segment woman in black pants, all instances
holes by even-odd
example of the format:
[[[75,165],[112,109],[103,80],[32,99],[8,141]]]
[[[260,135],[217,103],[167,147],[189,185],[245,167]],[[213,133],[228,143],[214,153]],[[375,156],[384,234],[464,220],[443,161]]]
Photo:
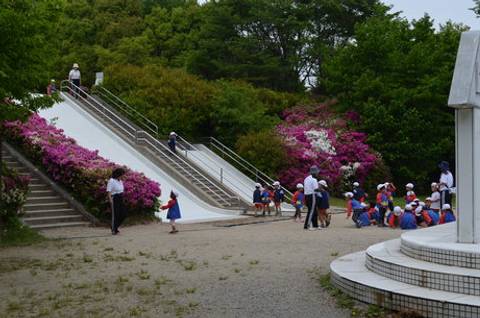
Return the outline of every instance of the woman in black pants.
[[[112,235],[115,235],[119,233],[118,229],[121,224],[126,217],[126,213],[123,201],[123,197],[124,187],[123,183],[120,179],[126,172],[121,168],[117,168],[113,170],[111,177],[108,182],[107,186],[107,190],[109,201],[111,205],[112,213],[112,226],[111,224],[112,231]]]

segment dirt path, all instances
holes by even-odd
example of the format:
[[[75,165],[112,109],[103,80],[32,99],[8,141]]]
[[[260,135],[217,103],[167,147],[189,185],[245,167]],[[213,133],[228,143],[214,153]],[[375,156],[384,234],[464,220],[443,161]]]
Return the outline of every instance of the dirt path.
[[[0,317],[253,317],[350,317],[349,313],[338,309],[313,277],[328,272],[329,263],[338,256],[364,249],[373,243],[400,236],[402,232],[374,227],[357,230],[341,215],[335,215],[330,229],[320,231],[304,231],[299,223],[287,221],[228,227],[209,224],[183,225],[177,235],[168,235],[168,225],[156,224],[124,228],[119,236],[108,235],[108,230],[95,228],[64,229],[48,232],[51,237],[78,236],[72,239],[59,239],[29,247],[0,249]]]

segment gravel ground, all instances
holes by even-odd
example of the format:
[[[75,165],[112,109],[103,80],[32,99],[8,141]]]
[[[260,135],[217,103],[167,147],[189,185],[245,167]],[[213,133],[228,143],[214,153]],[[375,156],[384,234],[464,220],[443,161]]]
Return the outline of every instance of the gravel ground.
[[[168,235],[169,227],[165,224],[155,224],[123,228],[118,236],[108,235],[108,230],[103,228],[82,228],[50,230],[45,235],[55,239],[32,246],[0,249],[0,317],[258,317],[350,317],[350,313],[336,307],[334,302],[314,278],[329,272],[329,263],[338,256],[364,249],[374,243],[400,236],[401,231],[372,227],[358,230],[342,215],[335,215],[330,229],[316,231],[304,231],[301,225],[290,220],[233,226],[227,222],[208,224],[193,224],[180,226],[180,234]]]

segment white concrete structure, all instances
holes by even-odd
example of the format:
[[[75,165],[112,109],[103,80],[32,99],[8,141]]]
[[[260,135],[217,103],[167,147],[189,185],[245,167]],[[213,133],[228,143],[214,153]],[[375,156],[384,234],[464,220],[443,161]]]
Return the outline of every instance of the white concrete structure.
[[[188,150],[187,155],[190,161],[203,168],[207,173],[230,189],[242,199],[247,202],[252,202],[256,181],[251,179],[238,169],[211,150],[206,146],[202,144],[197,144],[193,146],[197,149]],[[285,202],[282,206],[282,212],[294,213],[296,211],[291,204]]]
[[[172,178],[138,151],[111,131],[94,117],[80,107],[76,106],[66,95],[64,102],[56,104],[53,108],[39,111],[40,115],[53,123],[59,128],[63,129],[66,135],[75,139],[79,145],[92,150],[98,150],[101,156],[114,162],[128,166],[132,169],[143,173],[148,177],[160,183],[162,191],[161,199],[164,203],[168,201],[169,193],[173,189],[179,192],[179,203],[181,210],[182,217],[181,222],[195,222],[239,218],[238,213],[230,210],[225,210],[211,206],[201,200],[184,187],[179,184]],[[161,212],[160,215],[164,220],[167,212]]]
[[[480,317],[480,238],[480,63],[480,31],[462,33],[449,100],[449,106],[455,108],[456,127],[456,174],[457,196],[457,222],[426,229],[403,233],[400,239],[386,242],[371,246],[365,251],[352,254],[340,258],[331,263],[332,282],[346,293],[358,300],[379,305],[393,310],[412,311],[426,317]]]
[[[459,242],[466,243],[480,243],[480,108],[480,31],[471,31],[462,33],[449,100],[449,106],[455,108],[456,124],[456,168],[457,200],[457,211],[461,211],[458,222],[458,229],[457,234]]]

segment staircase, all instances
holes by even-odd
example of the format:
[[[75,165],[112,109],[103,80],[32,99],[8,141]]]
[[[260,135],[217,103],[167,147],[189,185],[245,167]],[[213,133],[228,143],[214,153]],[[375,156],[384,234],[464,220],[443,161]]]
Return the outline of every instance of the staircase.
[[[139,113],[128,113],[135,111],[115,96],[108,96],[104,94],[90,95],[80,90],[80,94],[72,89],[72,84],[61,82],[62,97],[73,101],[132,146],[140,150],[144,155],[170,175],[174,176],[175,180],[187,188],[203,200],[211,205],[225,209],[236,210],[246,210],[250,204],[241,200],[239,196],[203,171],[200,167],[194,164],[178,152],[173,154],[167,145],[166,141],[157,140],[158,128]],[[136,120],[138,125],[132,122],[137,117],[143,120]],[[72,98],[72,95],[78,98]]]
[[[3,160],[7,167],[16,170],[19,175],[28,175],[30,178],[29,191],[24,209],[25,215],[21,218],[24,223],[34,229],[40,230],[63,227],[86,226],[91,224],[85,220],[83,216],[70,206],[70,203],[58,194],[52,187],[42,180],[8,152],[3,146],[2,153]]]

